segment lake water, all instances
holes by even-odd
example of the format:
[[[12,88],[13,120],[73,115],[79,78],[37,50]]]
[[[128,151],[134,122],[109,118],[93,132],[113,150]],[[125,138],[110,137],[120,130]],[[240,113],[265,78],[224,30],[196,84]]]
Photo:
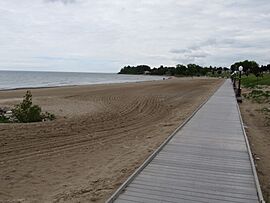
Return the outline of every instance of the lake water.
[[[146,81],[157,80],[161,80],[164,78],[161,76],[133,75],[125,75],[113,73],[85,73],[63,72],[45,72],[23,71],[0,71],[0,90],[9,89],[25,88],[38,87],[52,87],[57,86],[78,85],[95,84],[118,83],[131,82]]]

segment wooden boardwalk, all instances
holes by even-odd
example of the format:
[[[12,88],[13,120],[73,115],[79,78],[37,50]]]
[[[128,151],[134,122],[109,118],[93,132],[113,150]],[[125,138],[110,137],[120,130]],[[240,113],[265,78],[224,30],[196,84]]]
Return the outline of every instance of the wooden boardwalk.
[[[247,141],[238,107],[230,81],[228,79],[218,90],[197,112],[181,129],[177,131],[167,143],[150,159],[121,187],[107,202],[126,203],[132,202],[151,203],[167,202],[174,203],[189,203],[193,202],[204,203],[226,203],[230,202],[235,203],[253,203],[262,201],[261,193],[257,178],[257,174],[254,171],[254,164],[251,158],[249,146]]]

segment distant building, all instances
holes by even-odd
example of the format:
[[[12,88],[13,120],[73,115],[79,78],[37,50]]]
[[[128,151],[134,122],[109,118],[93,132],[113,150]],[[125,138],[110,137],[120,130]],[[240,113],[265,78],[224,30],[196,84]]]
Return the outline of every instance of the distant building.
[[[149,75],[150,73],[150,71],[144,71],[145,76],[146,75]]]

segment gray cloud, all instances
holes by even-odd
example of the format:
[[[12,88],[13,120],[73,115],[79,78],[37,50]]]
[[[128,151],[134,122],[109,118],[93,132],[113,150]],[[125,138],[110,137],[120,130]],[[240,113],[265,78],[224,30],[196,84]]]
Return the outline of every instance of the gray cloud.
[[[172,57],[172,60],[176,62],[177,63],[185,64],[192,63],[197,63],[201,60],[209,56],[209,53],[199,50],[194,51],[190,50],[187,50],[187,51],[177,54],[177,55]]]
[[[75,3],[77,1],[75,0],[45,0],[45,2],[58,3],[56,2],[66,4],[72,3]]]
[[[170,53],[179,54],[184,54],[191,53],[196,51],[200,51],[206,47],[213,46],[217,44],[217,43],[216,39],[206,39],[208,40],[195,44],[191,44],[193,45],[189,46],[185,49],[181,49],[181,48],[179,49],[175,48],[170,50]]]
[[[204,58],[208,56],[208,54],[206,53],[200,52],[202,53],[195,53],[189,54],[189,57],[191,57],[195,59],[196,58]]]
[[[170,50],[170,53],[179,54],[181,54],[186,53],[190,51],[189,49],[180,49],[174,48]]]
[[[270,0],[247,0],[243,1],[229,0],[224,1],[216,0],[211,1],[199,0],[170,0],[166,1],[158,0],[139,1],[133,0],[116,0],[112,1],[106,0],[91,1],[87,0],[12,0],[10,1],[0,1],[0,69],[17,69],[32,70],[35,66],[39,70],[46,70],[89,71],[116,72],[123,66],[127,64],[137,64],[142,63],[157,66],[161,64],[174,65],[178,63],[197,63],[201,65],[228,66],[235,61],[249,59],[257,60],[261,64],[270,63],[269,55],[270,51],[270,17],[269,13],[270,5]]]
[[[207,57],[210,54],[206,52],[207,48],[215,46],[217,44],[217,40],[213,38],[212,39],[208,39],[199,43],[195,43],[189,46],[185,49],[172,49],[171,48],[170,53],[176,54],[179,56],[174,56],[172,57],[174,61],[186,64],[186,63],[190,63],[197,62],[202,59]]]

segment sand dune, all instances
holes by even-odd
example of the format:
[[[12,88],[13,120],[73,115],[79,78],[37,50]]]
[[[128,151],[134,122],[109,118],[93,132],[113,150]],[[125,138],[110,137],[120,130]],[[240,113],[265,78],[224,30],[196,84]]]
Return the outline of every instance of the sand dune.
[[[108,197],[185,118],[221,84],[223,80],[211,79],[193,79],[175,79],[162,81],[122,84],[99,85],[36,89],[32,90],[35,103],[39,104],[46,110],[56,114],[57,119],[51,122],[24,124],[0,124],[0,202],[104,202]],[[7,106],[18,103],[18,98],[23,96],[26,90],[0,91],[0,106]]]

